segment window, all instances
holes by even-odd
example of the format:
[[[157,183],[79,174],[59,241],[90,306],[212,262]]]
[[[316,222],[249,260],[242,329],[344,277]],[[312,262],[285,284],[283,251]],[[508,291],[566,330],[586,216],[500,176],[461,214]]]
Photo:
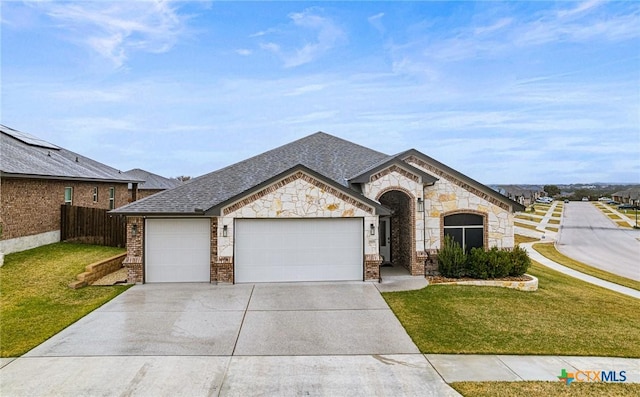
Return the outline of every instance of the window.
[[[65,204],[72,205],[73,193],[73,188],[71,187],[65,187],[64,200]]]
[[[98,188],[97,186],[93,188],[93,201],[94,203],[98,202]]]
[[[109,209],[114,209],[115,207],[115,189],[114,187],[110,187],[109,190]]]
[[[444,217],[444,234],[445,236],[449,235],[462,246],[465,251],[468,252],[473,248],[482,248],[484,245],[484,216],[473,214],[461,213],[463,214],[455,214]]]

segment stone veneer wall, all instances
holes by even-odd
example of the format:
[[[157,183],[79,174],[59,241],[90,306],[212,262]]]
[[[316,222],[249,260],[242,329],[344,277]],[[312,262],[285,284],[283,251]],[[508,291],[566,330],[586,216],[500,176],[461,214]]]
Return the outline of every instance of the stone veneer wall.
[[[234,283],[233,257],[225,256],[218,256],[218,243],[219,239],[225,239],[222,235],[221,228],[218,227],[219,222],[219,218],[211,218],[211,282],[230,283]]]
[[[412,275],[423,275],[425,271],[423,235],[424,237],[424,214],[417,212],[416,204],[417,198],[423,198],[423,186],[418,177],[395,165],[371,176],[371,182],[364,184],[363,192],[366,196],[379,201],[385,193],[395,191],[404,193],[409,204],[406,209],[392,218],[392,258],[400,257],[400,262],[407,266]],[[402,238],[410,239],[409,243],[401,243]]]
[[[377,235],[371,236],[369,230],[369,224],[378,225],[378,217],[375,213],[375,209],[303,172],[299,171],[267,187],[250,195],[222,210],[223,216],[220,217],[217,233],[217,245],[218,259],[216,263],[218,281],[233,282],[233,275],[234,219],[239,218],[356,218],[364,218],[363,242],[365,253],[365,279],[378,279],[378,273],[377,266],[380,262]],[[227,237],[222,237],[221,228],[227,225]]]
[[[432,186],[424,186],[425,228],[426,233],[425,244],[425,252],[431,252],[440,248],[443,232],[441,215],[467,211],[486,215],[485,234],[485,244],[487,248],[495,246],[499,248],[513,248],[514,244],[513,215],[508,205],[460,180],[455,177],[435,168],[414,156],[410,156],[405,161],[441,179]]]

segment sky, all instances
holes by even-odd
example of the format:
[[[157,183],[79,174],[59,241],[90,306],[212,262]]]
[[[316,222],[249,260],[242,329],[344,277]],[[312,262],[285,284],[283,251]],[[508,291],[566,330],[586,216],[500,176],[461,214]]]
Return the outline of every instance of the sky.
[[[531,2],[463,1],[330,2],[166,1],[0,1],[1,29],[1,123],[122,170],[140,168],[168,177],[202,175],[319,131],[322,131],[390,155],[414,148],[484,184],[640,183],[640,1]]]

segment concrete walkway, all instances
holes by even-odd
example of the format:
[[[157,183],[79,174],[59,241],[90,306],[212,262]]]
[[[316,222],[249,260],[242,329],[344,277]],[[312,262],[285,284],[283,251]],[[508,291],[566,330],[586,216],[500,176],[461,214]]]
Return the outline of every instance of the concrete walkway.
[[[619,376],[621,371],[625,371],[626,383],[640,383],[640,359],[632,358],[592,357],[568,356],[534,356],[512,355],[445,355],[425,354],[426,358],[447,383],[466,381],[478,382],[483,381],[558,381],[563,369],[570,373],[575,373],[579,371],[616,371]],[[578,375],[579,379],[584,375]]]
[[[640,291],[603,280],[577,271],[561,265],[545,257],[536,251],[532,246],[534,243],[524,243],[519,245],[527,251],[531,259],[536,261],[547,267],[562,273],[589,283],[626,295],[639,299],[640,299]]]

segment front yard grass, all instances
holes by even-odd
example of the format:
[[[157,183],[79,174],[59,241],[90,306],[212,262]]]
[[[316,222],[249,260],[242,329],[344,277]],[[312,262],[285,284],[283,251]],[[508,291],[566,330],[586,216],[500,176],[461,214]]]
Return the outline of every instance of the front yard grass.
[[[630,357],[640,357],[640,300],[610,291],[564,275],[534,262],[527,272],[539,278],[539,290],[535,292],[523,292],[504,288],[444,285],[432,285],[417,291],[391,292],[382,294],[420,350],[425,353],[482,354],[581,355]]]
[[[640,282],[627,278],[596,268],[575,260],[560,253],[553,244],[534,244],[533,248],[545,257],[562,265],[589,275],[614,283],[637,290],[640,290]]]
[[[30,250],[6,255],[4,265],[0,270],[0,357],[15,357],[25,353],[111,299],[126,290],[130,286],[88,287],[72,291],[67,285],[89,264],[125,251],[118,248],[66,243],[56,243]]]
[[[458,382],[450,384],[452,387],[464,396],[490,397],[499,396],[507,397],[510,396],[535,396],[558,397],[580,396],[589,397],[613,396],[620,397],[632,397],[640,395],[640,384],[626,383],[579,383],[575,382],[568,386],[561,382],[534,382],[529,381],[525,382]]]
[[[520,227],[532,230],[537,230],[536,226],[534,225],[525,224],[520,222],[514,222],[514,226]]]

